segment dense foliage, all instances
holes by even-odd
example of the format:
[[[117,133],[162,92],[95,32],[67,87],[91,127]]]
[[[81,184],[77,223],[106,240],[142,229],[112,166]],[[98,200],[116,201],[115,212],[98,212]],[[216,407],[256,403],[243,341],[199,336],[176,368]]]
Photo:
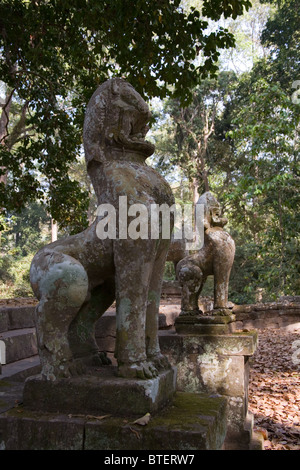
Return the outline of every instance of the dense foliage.
[[[236,241],[237,249],[230,285],[230,299],[236,302],[250,302],[260,299],[269,300],[283,294],[299,294],[299,219],[297,215],[299,204],[299,129],[300,102],[299,2],[295,0],[272,1],[271,15],[265,24],[262,9],[267,2],[254,0],[254,8],[244,15],[251,3],[246,0],[204,0],[201,7],[181,8],[179,0],[138,0],[134,3],[120,0],[107,2],[96,0],[10,0],[0,0],[0,72],[3,100],[0,121],[0,219],[2,226],[0,272],[3,290],[0,294],[5,297],[5,285],[18,286],[14,293],[28,295],[28,268],[31,257],[38,247],[49,241],[50,216],[59,222],[61,234],[79,232],[91,220],[95,203],[81,153],[83,119],[86,103],[98,84],[110,76],[121,76],[128,79],[147,100],[158,96],[161,108],[152,129],[157,151],[150,164],[155,165],[171,183],[178,202],[195,200],[203,192],[209,189],[216,193],[230,221],[227,226]],[[228,31],[219,26],[222,13],[226,19],[236,18],[240,29],[231,24]],[[252,66],[245,71],[244,63],[228,64],[248,56]],[[167,265],[166,277],[174,275],[172,265]],[[234,48],[233,31],[237,39],[239,48]],[[204,295],[212,292],[208,282]],[[219,56],[222,49],[227,48],[226,54]],[[261,24],[265,25],[260,38]]]
[[[138,0],[134,2],[121,0],[102,1],[96,0],[0,0],[0,76],[4,86],[5,95],[0,124],[0,207],[9,210],[21,209],[30,201],[38,200],[44,203],[54,219],[75,232],[87,225],[86,212],[88,204],[87,192],[77,182],[69,177],[68,170],[79,154],[82,137],[82,126],[85,107],[89,98],[99,84],[112,75],[127,78],[138,91],[147,98],[155,96],[163,97],[170,93],[180,98],[182,103],[189,101],[192,87],[202,78],[217,71],[218,48],[234,46],[233,35],[221,27],[211,32],[205,32],[208,24],[200,15],[199,11],[193,7],[188,13],[180,9],[180,0]],[[208,18],[219,19],[222,14],[235,17],[243,12],[244,7],[249,7],[249,0],[204,0],[203,11]],[[193,61],[199,54],[203,59],[196,68]]]
[[[50,230],[50,219],[43,206],[34,201],[19,213],[11,214],[1,235],[0,277],[0,298],[24,296],[33,296],[29,281],[29,269],[34,253],[43,246],[51,241]]]
[[[285,294],[299,294],[299,235],[300,223],[298,214],[299,208],[299,128],[300,108],[297,88],[300,84],[299,23],[294,19],[299,7],[297,2],[290,0],[281,4],[274,16],[268,21],[262,35],[262,41],[269,49],[268,55],[256,61],[251,70],[238,75],[229,71],[222,71],[216,79],[207,79],[194,89],[192,103],[184,109],[179,102],[173,99],[167,101],[164,108],[167,117],[168,131],[157,132],[157,146],[161,157],[157,164],[167,175],[170,165],[178,165],[191,189],[190,198],[194,198],[195,179],[199,193],[209,190],[214,191],[222,203],[231,222],[230,229],[236,241],[237,249],[230,285],[231,299],[238,302],[253,301],[261,299],[269,300]]]

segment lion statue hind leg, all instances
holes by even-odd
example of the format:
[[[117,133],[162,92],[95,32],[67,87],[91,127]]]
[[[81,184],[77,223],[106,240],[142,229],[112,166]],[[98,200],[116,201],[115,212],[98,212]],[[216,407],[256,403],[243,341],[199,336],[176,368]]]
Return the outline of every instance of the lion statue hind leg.
[[[81,358],[82,362],[89,366],[98,366],[112,364],[106,353],[100,351],[95,338],[95,325],[97,321],[113,303],[115,299],[115,283],[113,278],[106,281],[92,289],[89,298],[82,306],[72,323],[69,330],[68,336],[70,345],[75,358]]]
[[[31,266],[30,277],[33,290],[39,300],[35,313],[38,344],[42,368],[42,376],[48,380],[55,380],[59,378],[72,376],[82,372],[81,365],[73,361],[73,354],[68,339],[68,333],[70,325],[84,303],[88,293],[88,276],[83,266],[71,256],[56,252],[50,249],[42,249],[34,258]]]

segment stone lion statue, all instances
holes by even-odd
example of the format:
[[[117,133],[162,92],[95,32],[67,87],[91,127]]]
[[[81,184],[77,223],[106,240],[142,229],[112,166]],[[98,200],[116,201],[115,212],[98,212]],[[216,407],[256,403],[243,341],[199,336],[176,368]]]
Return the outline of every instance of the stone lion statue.
[[[195,254],[187,256],[178,262],[176,270],[177,277],[182,287],[182,297],[181,314],[196,315],[200,313],[198,305],[198,299],[208,275],[214,275],[214,310],[221,311],[229,308],[228,301],[228,289],[229,279],[235,253],[235,244],[233,238],[222,228],[227,224],[228,220],[221,216],[221,207],[214,195],[210,192],[205,192],[199,199],[197,204],[204,204],[204,243],[202,248]]]
[[[36,254],[32,262],[30,273],[31,284],[39,303],[36,309],[36,322],[39,350],[42,366],[42,375],[47,381],[84,373],[86,365],[108,364],[109,360],[98,348],[94,336],[95,323],[116,299],[116,355],[119,376],[145,379],[155,377],[160,369],[168,368],[168,360],[161,354],[158,342],[158,312],[165,261],[170,239],[135,239],[119,237],[120,227],[117,227],[116,238],[99,238],[97,234],[97,224],[104,216],[97,216],[93,224],[81,233],[47,245]],[[127,196],[128,204],[142,204],[149,208],[150,204],[167,204],[171,206],[174,202],[172,191],[166,181],[153,169],[144,162],[154,151],[154,146],[145,140],[150,114],[147,104],[131,85],[122,79],[113,78],[100,85],[89,101],[86,112],[83,134],[87,170],[95,190],[99,204],[109,204],[114,206],[118,221],[120,196]]]

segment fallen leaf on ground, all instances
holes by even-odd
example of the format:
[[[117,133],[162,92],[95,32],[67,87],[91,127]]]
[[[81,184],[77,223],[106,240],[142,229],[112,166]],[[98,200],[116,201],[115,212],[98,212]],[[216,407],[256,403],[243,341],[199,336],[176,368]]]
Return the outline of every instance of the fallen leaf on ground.
[[[133,424],[137,424],[142,426],[147,425],[150,420],[151,416],[150,413],[146,413],[144,416],[134,421]]]

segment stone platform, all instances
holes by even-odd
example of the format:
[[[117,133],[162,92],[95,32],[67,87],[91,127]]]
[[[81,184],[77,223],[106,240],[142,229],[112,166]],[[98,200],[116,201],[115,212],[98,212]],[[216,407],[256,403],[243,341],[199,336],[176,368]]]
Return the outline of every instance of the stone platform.
[[[43,380],[41,375],[30,377],[25,381],[23,400],[24,406],[28,409],[50,412],[73,413],[98,414],[112,413],[121,416],[126,416],[130,410],[131,414],[141,415],[148,412],[155,413],[172,401],[175,392],[176,382],[176,367],[160,372],[156,378],[146,380],[121,378],[117,376],[117,368],[112,366],[105,366],[91,369],[90,374],[81,376],[50,381]]]
[[[162,352],[168,357],[171,364],[177,367],[177,398],[181,396],[194,396],[204,421],[212,420],[215,424],[206,425],[198,448],[214,448],[218,439],[210,437],[210,433],[220,425],[215,422],[220,418],[222,427],[223,413],[217,413],[213,418],[205,410],[206,397],[213,400],[223,398],[227,404],[227,434],[222,449],[251,449],[249,439],[253,434],[251,417],[247,413],[247,402],[249,367],[249,360],[255,350],[257,338],[255,332],[237,330],[241,317],[236,305],[230,313],[236,316],[236,322],[224,315],[211,319],[211,310],[206,311],[199,328],[188,330],[192,325],[181,325],[186,329],[179,334],[180,322],[175,321],[180,312],[180,301],[168,302],[162,302],[160,309],[160,326],[159,339]],[[113,415],[109,420],[105,419],[105,426],[109,427],[119,417],[122,427],[126,421],[133,423],[134,419],[129,419],[126,409],[123,415],[118,405],[123,402],[125,396],[114,396],[114,407],[107,411],[99,406],[99,391],[94,390],[92,396],[93,406],[90,411],[83,410],[82,405],[86,400],[87,393],[83,388],[81,397],[74,390],[73,399],[68,398],[69,388],[65,387],[64,393],[71,405],[68,412],[64,411],[57,415],[55,405],[53,411],[49,411],[48,403],[44,403],[44,411],[30,410],[28,406],[15,406],[23,402],[23,390],[25,377],[39,373],[40,368],[35,341],[26,339],[31,337],[35,340],[35,332],[28,333],[26,329],[32,328],[32,309],[18,307],[14,310],[8,309],[0,313],[0,340],[6,344],[6,363],[3,367],[0,379],[0,448],[33,448],[29,437],[22,443],[22,433],[26,433],[38,442],[34,448],[73,448],[73,437],[69,447],[63,434],[78,431],[78,419],[84,436],[87,428],[97,429],[98,419],[90,419],[91,416],[100,416]],[[115,340],[115,311],[111,307],[100,320],[96,330],[96,336],[101,350],[113,355]],[[120,432],[124,434],[124,443],[126,434],[134,436],[134,431],[147,435],[148,424],[145,428],[131,426],[132,432],[126,425]],[[155,406],[150,411],[146,400],[144,409],[134,417],[150,412],[156,418],[166,410],[155,411]],[[77,448],[85,448],[85,439],[80,433],[80,437],[75,439]],[[27,381],[26,386],[42,387],[37,378]],[[34,435],[40,431],[43,435],[44,443]],[[17,329],[24,330],[24,335],[17,334],[11,335],[11,332],[18,333]],[[20,351],[26,352],[26,358],[21,359]],[[77,407],[76,417],[72,410],[75,403]],[[33,345],[29,352],[25,344]],[[33,409],[37,404],[33,397],[32,402]],[[116,393],[111,386],[108,393]],[[156,442],[157,450],[163,444]],[[188,428],[187,432],[193,434],[192,428]],[[58,433],[57,440],[51,433]],[[99,431],[100,435],[105,427],[100,427]],[[115,428],[115,433],[119,436],[119,429]],[[19,434],[19,442],[13,434]],[[156,394],[154,383],[151,390]],[[109,444],[115,450],[111,440]],[[184,432],[185,424],[180,431]],[[24,317],[20,314],[24,309]],[[107,341],[111,343],[107,349]],[[170,411],[172,406],[166,406]],[[166,426],[163,431],[167,434]],[[18,421],[18,417],[25,420]],[[177,333],[174,328],[175,322]]]
[[[181,393],[177,391],[173,403],[151,417],[149,423],[143,427],[134,423],[135,418],[129,415],[121,417],[116,412],[112,416],[83,414],[82,408],[80,414],[68,414],[46,413],[28,410],[25,406],[20,406],[0,415],[0,448],[4,450],[161,450],[169,451],[174,450],[184,451],[191,450],[218,450],[222,448],[226,433],[226,401],[222,398],[212,398],[205,394]]]
[[[214,334],[223,335],[228,333],[232,333],[235,329],[235,317],[229,309],[224,309],[222,310],[213,310],[209,313],[196,315],[184,315],[182,314],[177,317],[175,321],[175,328],[177,333],[187,335],[210,334]]]

